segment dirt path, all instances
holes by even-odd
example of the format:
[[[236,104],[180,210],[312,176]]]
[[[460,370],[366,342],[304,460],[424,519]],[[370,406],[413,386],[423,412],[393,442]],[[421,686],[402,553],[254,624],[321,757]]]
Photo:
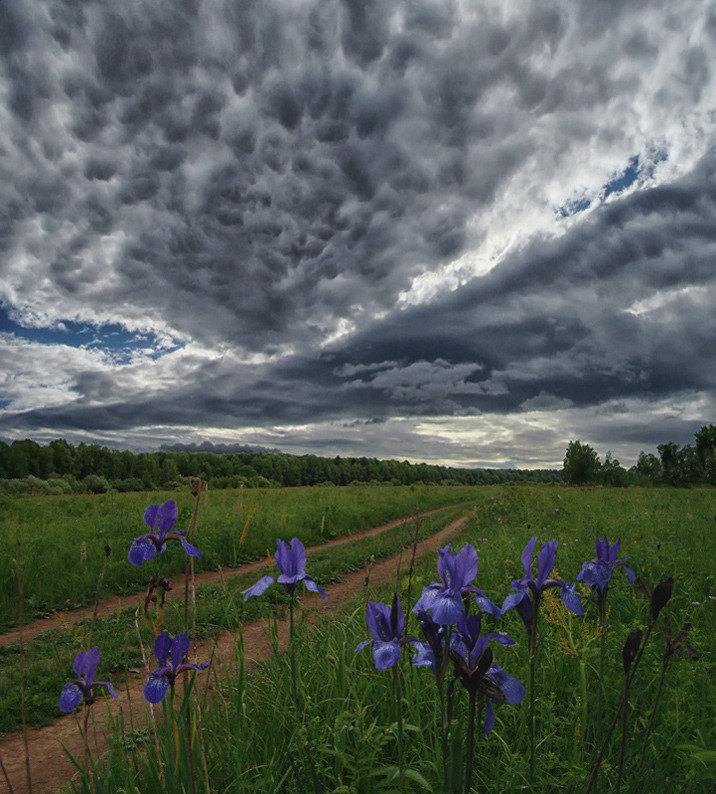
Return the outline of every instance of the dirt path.
[[[33,791],[37,794],[51,794],[64,786],[75,770],[62,749],[62,745],[76,758],[82,758],[83,746],[75,720],[71,717],[60,717],[48,726],[37,730],[27,729]],[[302,595],[303,608],[334,611],[361,590],[382,586],[395,577],[398,570],[407,570],[413,551],[410,547],[398,555],[374,564],[369,568],[345,575],[342,582],[330,586],[326,602],[314,595]],[[103,732],[109,714],[117,716],[121,710],[128,712],[128,698],[132,705],[135,725],[142,719],[147,719],[141,692],[146,678],[147,672],[129,679],[128,687],[117,687],[118,699],[107,702],[98,700],[91,710],[96,729],[93,739],[93,752],[107,748],[107,739]],[[0,790],[13,794],[29,794],[26,776],[25,753],[22,731],[0,738],[0,757],[10,781],[11,789],[0,772]],[[246,624],[243,629],[245,661],[248,668],[271,652],[268,630],[264,620]],[[195,660],[209,659],[228,661],[235,650],[235,634],[223,631],[217,640],[196,645],[192,655]],[[466,524],[467,518],[463,517],[453,521],[434,535],[417,545],[417,557],[433,551]],[[285,650],[288,642],[288,618],[278,621],[280,650]],[[373,534],[412,520],[408,517],[369,531],[364,534]],[[355,539],[354,535],[311,548],[318,549]],[[209,581],[212,576],[219,582],[219,573],[202,575],[202,583]],[[264,560],[239,569],[246,570],[266,565]],[[44,619],[42,631],[49,628],[48,621]],[[113,607],[107,606],[107,611],[118,608],[115,602]],[[91,616],[93,609],[83,610]]]
[[[22,626],[22,640],[27,644],[44,632],[53,629],[61,630],[86,618],[91,618],[95,607],[89,606],[70,611],[57,611],[45,618],[41,618]],[[341,537],[305,549],[309,553],[351,542],[358,539],[373,536],[423,517],[449,509],[453,505],[424,512],[413,516],[400,518],[379,526]],[[208,571],[197,573],[194,578],[196,586],[222,584],[230,577],[273,565],[273,558],[263,558],[234,568],[224,567],[217,571]],[[111,597],[100,600],[97,610],[98,617],[116,614],[118,610],[131,606],[135,607],[146,592],[142,590],[132,594]],[[20,644],[20,628],[16,627],[5,633],[0,635],[0,648]],[[167,602],[176,601],[183,603],[184,587],[177,587],[167,593]]]

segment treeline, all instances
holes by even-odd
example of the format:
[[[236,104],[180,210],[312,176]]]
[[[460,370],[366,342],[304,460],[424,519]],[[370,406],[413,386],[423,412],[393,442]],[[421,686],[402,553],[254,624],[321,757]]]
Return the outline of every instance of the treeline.
[[[199,451],[164,451],[136,454],[128,450],[119,451],[99,445],[80,443],[77,447],[60,438],[45,445],[26,439],[8,443],[0,442],[0,491],[14,493],[50,493],[132,491],[182,488],[194,477],[200,477],[212,488],[342,485],[357,483],[381,483],[395,485],[408,485],[416,483],[470,485],[516,482],[559,482],[562,476],[558,470],[464,469],[394,460],[380,460],[373,458],[327,458],[310,455],[300,456],[268,451],[223,453]]]
[[[671,441],[657,445],[658,455],[642,451],[636,464],[627,470],[608,452],[603,463],[592,447],[579,441],[571,441],[566,452],[562,473],[565,482],[576,485],[587,484],[601,484],[622,487],[632,484],[664,484],[683,487],[695,485],[716,485],[716,425],[708,425],[701,428],[695,435],[695,443],[681,446]]]

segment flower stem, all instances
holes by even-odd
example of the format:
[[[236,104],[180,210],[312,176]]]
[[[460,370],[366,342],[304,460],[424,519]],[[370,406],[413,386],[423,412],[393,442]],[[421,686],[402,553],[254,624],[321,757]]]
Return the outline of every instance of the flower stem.
[[[473,773],[474,747],[474,735],[476,712],[477,692],[476,688],[469,689],[469,712],[467,728],[466,758],[465,765],[465,771],[464,794],[469,794],[471,786]]]
[[[296,666],[294,636],[294,612],[295,592],[291,593],[289,608],[289,651],[292,682],[292,692],[295,705],[298,713],[299,705]]]
[[[649,736],[651,732],[655,715],[662,691],[664,681],[669,658],[668,656],[663,662],[661,674],[656,696],[645,735],[639,764],[639,768],[643,767],[644,758]]]
[[[393,668],[395,690],[395,694],[397,706],[398,728],[399,748],[399,760],[400,780],[401,792],[404,784],[404,733],[403,718],[402,697],[400,675],[397,664]]]

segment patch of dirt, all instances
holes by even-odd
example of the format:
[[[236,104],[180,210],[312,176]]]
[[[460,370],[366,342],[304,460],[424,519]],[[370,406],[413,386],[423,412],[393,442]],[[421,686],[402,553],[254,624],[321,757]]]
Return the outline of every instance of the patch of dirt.
[[[63,749],[79,760],[83,758],[84,746],[76,719],[65,715],[42,729],[27,729],[27,742],[32,790],[36,794],[49,794],[61,789],[76,771]],[[414,549],[411,545],[397,556],[377,562],[368,568],[344,576],[341,582],[330,586],[326,602],[317,595],[303,593],[299,608],[335,611],[362,590],[368,593],[398,577],[409,568]],[[109,716],[118,717],[121,709],[126,717],[131,707],[134,728],[146,724],[150,718],[148,708],[142,696],[142,689],[149,671],[129,677],[128,687],[116,686],[119,697],[115,700],[97,700],[92,707],[89,733],[91,750],[95,756],[107,749],[108,743],[106,728]],[[4,771],[0,771],[0,784],[8,794],[31,794],[27,779],[25,741],[22,730],[0,738],[0,759]],[[244,656],[247,669],[272,652],[268,628],[264,619],[246,624],[243,629]],[[206,643],[196,643],[192,649],[192,659],[229,662],[236,650],[236,635],[232,632],[222,632],[218,638]],[[94,607],[32,623],[22,629],[25,641],[50,628],[58,628],[93,614]],[[468,518],[463,517],[453,521],[431,537],[417,544],[415,553],[417,557],[433,552],[466,524]],[[220,577],[265,566],[267,561],[263,560],[239,568],[199,574],[195,577],[197,585],[222,581]],[[123,600],[111,599],[101,603],[98,614],[110,613],[132,601],[129,597]],[[284,651],[288,644],[288,617],[278,620],[279,650]],[[413,517],[398,520],[363,533],[374,534],[411,521]],[[354,535],[309,548],[311,551],[351,541],[359,536]],[[184,588],[177,588],[175,598],[181,598]],[[13,643],[19,641],[19,632]]]

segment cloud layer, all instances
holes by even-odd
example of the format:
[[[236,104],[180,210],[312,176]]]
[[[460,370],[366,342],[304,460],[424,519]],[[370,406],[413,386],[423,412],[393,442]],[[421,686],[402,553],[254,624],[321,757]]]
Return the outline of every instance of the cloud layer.
[[[0,207],[0,301],[17,325],[3,334],[0,433],[8,437],[64,435],[134,445],[209,438],[309,450],[471,463],[546,465],[559,463],[568,439],[581,436],[632,459],[641,447],[672,439],[683,443],[714,416],[716,165],[714,142],[716,15],[702,2],[595,2],[479,3],[438,0],[263,0],[259,2],[132,0],[111,8],[98,2],[4,0],[0,5]],[[58,329],[69,322],[145,334],[158,347],[124,356],[64,341],[35,341],[16,329]]]

